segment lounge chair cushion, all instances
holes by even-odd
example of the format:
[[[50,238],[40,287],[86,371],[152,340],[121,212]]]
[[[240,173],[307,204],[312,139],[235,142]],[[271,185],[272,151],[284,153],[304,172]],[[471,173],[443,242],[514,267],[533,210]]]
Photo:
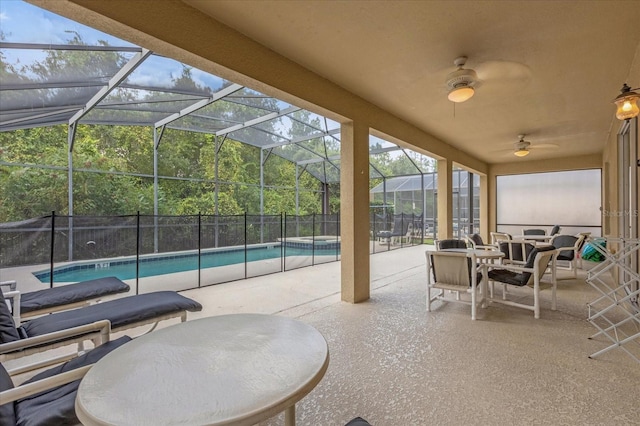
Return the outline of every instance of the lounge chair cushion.
[[[26,336],[32,337],[91,323],[105,319],[109,320],[113,329],[150,319],[162,315],[186,310],[191,312],[202,311],[202,305],[173,291],[161,291],[116,299],[92,305],[82,308],[52,314],[30,320],[23,324],[21,328]]]
[[[106,277],[93,280],[85,281],[80,283],[67,285],[21,294],[20,309],[22,314],[34,311],[72,303],[84,301],[101,297],[113,294],[128,292],[131,287],[116,277]]]
[[[6,404],[0,405],[0,426],[15,426],[16,423],[15,418],[15,412],[13,403]],[[12,389],[14,388],[13,382],[10,376],[7,372],[5,368],[0,364],[0,392]]]
[[[21,339],[16,329],[16,326],[11,313],[4,297],[1,290],[0,293],[0,343],[7,343]]]
[[[16,425],[23,426],[70,425],[79,423],[74,408],[76,394],[81,380],[77,380],[62,386],[33,395],[15,402],[15,409]],[[113,350],[132,340],[129,336],[124,336],[118,339],[103,344],[81,356],[73,359],[64,364],[55,367],[38,374],[24,383],[29,383],[59,374],[94,363]]]

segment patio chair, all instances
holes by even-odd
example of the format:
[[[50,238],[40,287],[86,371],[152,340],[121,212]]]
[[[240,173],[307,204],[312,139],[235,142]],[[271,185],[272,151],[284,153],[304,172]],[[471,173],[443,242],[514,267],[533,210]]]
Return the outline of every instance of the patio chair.
[[[435,240],[434,245],[435,243],[436,250],[457,249],[468,249],[466,240],[456,239],[445,239],[443,240]]]
[[[508,241],[512,240],[512,238],[511,234],[502,232],[490,232],[491,241],[491,245],[495,245],[497,247],[500,241]]]
[[[89,370],[93,364],[115,349],[125,344],[132,339],[128,336],[123,336],[118,339],[105,342],[90,351],[60,365],[47,370],[38,374],[15,387],[11,376],[1,363],[0,366],[0,414],[0,425],[63,425],[80,424],[75,412],[75,400],[80,381]]]
[[[499,247],[492,245],[486,245],[483,240],[480,234],[476,233],[470,235],[466,235],[465,238],[467,240],[468,244],[472,249],[485,250],[497,250]]]
[[[475,254],[469,254],[462,252],[434,251],[426,251],[427,266],[427,295],[426,299],[427,307],[427,311],[431,312],[431,303],[436,300],[461,303],[471,305],[471,319],[475,321],[476,317],[477,305],[484,303],[484,297],[480,299],[478,290],[482,281],[482,273],[476,273],[476,266],[477,264]],[[465,294],[471,292],[471,301],[461,299],[461,293]],[[445,289],[455,293],[455,299],[445,296]],[[438,289],[435,295],[431,296],[431,289]]]
[[[372,426],[366,420],[360,417],[356,417],[344,425],[347,426]]]
[[[404,214],[394,215],[394,223],[391,231],[379,231],[375,236],[380,240],[384,239],[392,244],[396,243],[401,244],[405,241],[410,243],[413,230],[413,224],[410,218]]]
[[[161,291],[116,299],[84,307],[51,314],[26,321],[17,328],[2,296],[0,302],[0,361],[19,358],[74,343],[82,343],[86,338],[76,339],[66,336],[52,343],[48,338],[51,334],[60,333],[70,328],[91,324],[101,320],[108,320],[112,331],[116,332],[149,324],[154,324],[148,332],[153,330],[160,321],[177,318],[184,322],[187,317],[187,311],[194,312],[202,310],[202,305],[173,291]],[[58,357],[30,365],[31,369],[60,362]]]
[[[0,289],[5,288],[3,292],[6,298],[11,297],[13,301],[11,308],[15,323],[19,325],[23,319],[42,315],[57,311],[70,309],[89,305],[92,302],[99,302],[101,298],[130,291],[130,286],[115,277],[106,277],[87,281],[25,293],[21,293],[16,287],[16,280],[0,282]]]
[[[551,265],[551,276],[552,300],[551,309],[556,311],[556,292],[557,286],[555,270],[555,262],[557,251],[551,246],[535,247],[528,256],[526,264],[522,265],[511,264],[503,265],[499,265],[485,264],[490,287],[489,300],[493,302],[501,303],[507,305],[532,310],[536,319],[540,318],[540,292],[542,283],[542,279],[550,263]],[[507,299],[506,285],[521,287],[532,287],[534,299],[533,305],[528,304]],[[503,288],[502,299],[493,298],[493,287],[495,282],[501,283]]]
[[[523,229],[522,231],[522,235],[542,235],[542,236],[546,235],[546,231],[543,229]]]
[[[499,242],[498,246],[499,250],[506,255],[501,259],[502,264],[518,264],[522,265],[526,263],[530,253],[531,253],[535,246],[531,243],[524,240],[511,240]]]
[[[558,235],[554,236],[550,243],[558,251],[556,268],[571,271],[571,277],[557,278],[559,279],[576,278],[577,276],[579,253],[585,239],[585,235],[579,233],[577,236],[569,235]]]

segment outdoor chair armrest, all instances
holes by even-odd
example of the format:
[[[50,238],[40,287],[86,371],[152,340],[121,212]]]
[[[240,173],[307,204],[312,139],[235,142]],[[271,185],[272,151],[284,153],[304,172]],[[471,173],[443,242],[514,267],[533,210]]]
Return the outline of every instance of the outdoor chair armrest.
[[[492,269],[501,269],[510,271],[514,272],[523,273],[527,272],[530,273],[535,273],[535,268],[527,268],[519,264],[509,263],[505,264],[482,264],[483,268],[487,270],[487,272]]]
[[[476,249],[487,250],[499,250],[499,247],[495,245],[476,245],[475,247]]]
[[[16,290],[17,286],[17,281],[15,280],[11,280],[7,281],[4,281],[0,282],[0,287],[8,287],[10,291]]]
[[[19,290],[14,289],[3,293],[3,297],[5,298],[5,302],[9,303],[9,299],[11,300],[11,304],[10,308],[13,319],[15,324],[18,325],[21,323],[20,316],[20,309],[21,295]]]
[[[37,394],[50,389],[56,388],[83,378],[85,374],[89,371],[94,364],[90,364],[79,368],[62,373],[29,383],[20,385],[12,389],[0,392],[0,399],[5,403],[13,402],[23,398]]]
[[[101,320],[93,323],[75,327],[33,337],[22,339],[16,341],[0,344],[0,354],[18,351],[51,343],[60,342],[77,337],[83,337],[86,335],[86,340],[93,339],[100,337],[102,343],[108,342],[110,338],[111,326],[109,320]]]

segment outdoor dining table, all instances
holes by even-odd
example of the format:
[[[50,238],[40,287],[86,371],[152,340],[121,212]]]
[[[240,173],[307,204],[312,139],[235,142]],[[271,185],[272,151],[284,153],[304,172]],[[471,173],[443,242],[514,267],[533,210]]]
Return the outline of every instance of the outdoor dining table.
[[[232,314],[197,319],[158,330],[135,339],[110,353],[95,364],[80,383],[75,404],[77,418],[85,425],[174,425],[178,424],[209,425],[252,425],[285,411],[285,425],[295,425],[295,403],[309,393],[320,381],[326,372],[329,361],[328,346],[322,334],[313,327],[300,321],[275,315],[249,314]]]

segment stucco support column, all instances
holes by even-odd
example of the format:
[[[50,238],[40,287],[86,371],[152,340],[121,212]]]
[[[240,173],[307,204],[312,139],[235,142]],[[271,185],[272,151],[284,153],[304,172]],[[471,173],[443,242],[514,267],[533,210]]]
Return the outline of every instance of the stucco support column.
[[[368,145],[369,133],[368,126],[361,123],[354,123],[341,124],[341,158],[340,193],[341,257],[341,299],[346,302],[357,303],[369,299],[370,295],[369,223],[369,149]]]
[[[485,175],[480,175],[479,182],[480,186],[479,201],[479,213],[480,227],[479,231],[484,241],[490,241],[489,236],[490,236],[489,217],[489,184],[488,177]]]
[[[437,185],[438,190],[437,197],[438,226],[437,237],[439,240],[453,238],[453,233],[452,225],[453,219],[453,188],[452,183],[453,179],[452,172],[453,168],[452,161],[448,159],[442,159],[437,161],[437,176],[438,180]]]

